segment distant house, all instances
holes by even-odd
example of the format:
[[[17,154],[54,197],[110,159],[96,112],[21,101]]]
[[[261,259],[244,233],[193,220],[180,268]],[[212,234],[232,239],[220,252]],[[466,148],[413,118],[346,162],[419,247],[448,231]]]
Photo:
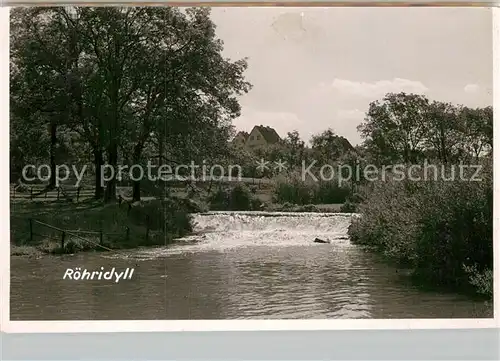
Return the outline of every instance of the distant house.
[[[281,139],[277,133],[273,128],[266,126],[260,125],[254,127],[248,136],[245,145],[247,148],[252,149],[266,147],[273,144],[278,143]]]
[[[232,143],[234,144],[241,147],[244,147],[248,138],[249,134],[248,132],[241,131],[236,134],[237,135],[233,138]]]

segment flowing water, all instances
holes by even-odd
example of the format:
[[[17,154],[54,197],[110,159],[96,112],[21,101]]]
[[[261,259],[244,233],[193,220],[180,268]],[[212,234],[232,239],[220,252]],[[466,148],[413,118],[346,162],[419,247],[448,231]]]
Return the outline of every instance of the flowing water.
[[[493,317],[484,313],[484,303],[451,293],[424,292],[412,286],[404,272],[386,264],[377,256],[351,244],[347,236],[347,229],[353,216],[348,214],[228,212],[195,215],[197,234],[169,247],[150,248],[114,253],[85,253],[55,257],[29,258],[11,257],[11,320],[197,319],[265,319],[332,318],[450,318]],[[135,269],[132,278],[118,282],[101,280],[62,280],[66,269],[76,267],[92,270],[116,268],[119,272],[131,267]],[[315,237],[331,240],[330,244],[313,243]]]

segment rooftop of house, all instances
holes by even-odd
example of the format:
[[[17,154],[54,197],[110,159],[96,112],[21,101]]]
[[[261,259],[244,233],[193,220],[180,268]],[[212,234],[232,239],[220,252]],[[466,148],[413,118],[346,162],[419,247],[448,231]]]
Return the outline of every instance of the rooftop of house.
[[[269,143],[276,143],[280,141],[281,139],[277,132],[272,128],[268,126],[259,125],[254,127],[254,129],[257,129],[262,135],[268,144]]]
[[[248,138],[249,134],[250,133],[243,131],[241,131],[237,133],[235,137],[235,139],[241,136],[242,137],[246,140]]]

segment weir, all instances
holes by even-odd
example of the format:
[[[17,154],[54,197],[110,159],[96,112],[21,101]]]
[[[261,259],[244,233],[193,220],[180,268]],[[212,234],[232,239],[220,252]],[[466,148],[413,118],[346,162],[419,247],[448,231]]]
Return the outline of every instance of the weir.
[[[223,252],[240,248],[259,247],[322,246],[314,242],[315,238],[331,241],[329,246],[349,246],[348,228],[354,215],[343,213],[309,213],[287,212],[211,212],[193,215],[195,235],[183,238],[173,245],[161,251],[157,250],[153,252],[164,254],[167,253],[217,251]]]

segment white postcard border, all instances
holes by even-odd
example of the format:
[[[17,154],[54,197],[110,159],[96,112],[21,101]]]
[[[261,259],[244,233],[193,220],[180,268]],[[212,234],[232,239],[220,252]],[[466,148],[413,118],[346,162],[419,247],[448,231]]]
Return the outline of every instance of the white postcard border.
[[[0,247],[1,292],[0,297],[1,315],[0,330],[9,333],[111,332],[206,331],[316,330],[373,330],[396,329],[436,329],[493,328],[499,326],[498,313],[500,302],[499,297],[494,297],[494,319],[416,319],[342,320],[333,319],[329,320],[205,320],[199,321],[189,320],[185,321],[171,320],[145,321],[10,321],[10,211],[9,176],[3,176],[1,180],[1,199],[0,228],[3,235]],[[1,165],[5,171],[9,169],[9,47],[9,8],[2,7],[0,11],[0,109],[2,117],[0,134],[2,150],[0,157]],[[500,50],[497,50],[500,37],[500,9],[492,8],[493,26],[494,105],[500,105],[500,91],[498,91],[500,83]],[[500,205],[495,195],[494,206],[494,295],[498,295],[499,289],[500,269],[498,264],[500,249],[497,235],[498,229]],[[500,139],[500,129],[497,123],[500,118],[500,109],[494,106],[494,139]],[[499,164],[494,164],[494,194],[500,193]],[[495,140],[494,159],[500,159],[500,151]]]

